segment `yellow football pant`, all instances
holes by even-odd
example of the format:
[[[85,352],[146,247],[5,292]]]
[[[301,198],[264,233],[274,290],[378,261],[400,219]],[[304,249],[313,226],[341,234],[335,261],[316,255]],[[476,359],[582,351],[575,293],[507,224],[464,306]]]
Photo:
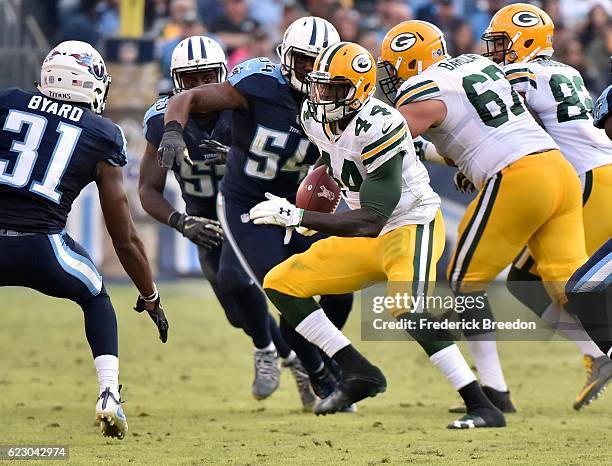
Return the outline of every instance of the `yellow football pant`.
[[[584,174],[584,184],[582,197],[583,205],[583,221],[587,255],[592,256],[608,239],[612,238],[612,163],[592,169]],[[528,248],[524,249],[514,262],[514,266],[522,270],[527,270],[534,275],[538,275],[537,264],[532,257]]]
[[[452,288],[457,292],[476,292],[486,290],[487,285],[517,256],[526,243],[538,265],[538,271],[554,300],[562,300],[564,284],[574,271],[587,260],[583,230],[581,185],[573,168],[557,149],[523,157],[489,179],[477,197],[468,207],[460,224],[458,243],[448,269],[448,277]]]
[[[294,297],[307,298],[317,295],[339,294],[356,291],[377,282],[386,281],[400,283],[410,282],[425,288],[428,282],[435,282],[436,272],[436,264],[443,252],[445,237],[445,229],[442,214],[439,210],[434,220],[427,225],[409,225],[401,227],[376,238],[359,237],[355,238],[331,237],[316,242],[304,253],[294,255],[269,271],[262,286]]]

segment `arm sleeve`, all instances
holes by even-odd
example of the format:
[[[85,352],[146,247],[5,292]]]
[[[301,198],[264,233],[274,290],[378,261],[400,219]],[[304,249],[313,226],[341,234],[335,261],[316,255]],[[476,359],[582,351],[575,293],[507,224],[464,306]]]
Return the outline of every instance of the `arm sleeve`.
[[[386,218],[390,217],[401,198],[403,155],[402,153],[397,153],[375,170],[369,173],[361,186],[359,194],[361,206],[371,210]]]
[[[409,103],[414,102],[433,99],[442,100],[442,94],[438,83],[430,79],[425,79],[420,76],[417,76],[410,79],[403,84],[398,93],[396,98],[395,107],[398,108]]]
[[[504,72],[513,89],[518,92],[528,97],[532,90],[537,90],[537,80],[536,76],[531,69],[523,64],[511,64],[504,67]]]
[[[106,159],[111,165],[121,167],[125,166],[127,163],[127,144],[125,136],[122,129],[119,125],[115,125],[116,129],[114,143],[112,144],[110,153],[106,157]]]
[[[594,119],[593,123],[595,127],[603,129],[606,121],[609,116],[610,108],[612,105],[612,85],[607,88],[604,91],[598,99],[595,106]]]

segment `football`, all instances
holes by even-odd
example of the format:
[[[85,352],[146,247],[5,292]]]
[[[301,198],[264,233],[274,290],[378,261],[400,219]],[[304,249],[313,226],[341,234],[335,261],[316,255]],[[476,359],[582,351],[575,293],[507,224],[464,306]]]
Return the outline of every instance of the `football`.
[[[337,207],[340,199],[340,190],[338,185],[334,179],[327,173],[327,167],[323,165],[315,169],[303,179],[298,189],[296,196],[296,206],[308,210],[329,213],[333,213]]]

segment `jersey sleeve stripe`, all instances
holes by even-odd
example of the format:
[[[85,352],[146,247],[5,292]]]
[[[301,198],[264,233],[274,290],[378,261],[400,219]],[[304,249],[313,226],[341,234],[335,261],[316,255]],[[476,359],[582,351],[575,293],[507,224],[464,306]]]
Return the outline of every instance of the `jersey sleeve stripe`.
[[[514,68],[505,71],[506,76],[509,76],[516,73],[531,73],[531,72],[529,68]]]
[[[405,89],[400,93],[396,99],[396,106],[399,105],[400,100],[404,99],[407,95],[411,95],[413,92],[417,92],[424,89],[428,88],[433,85],[435,86],[437,84],[431,80],[427,80],[414,85],[409,87]]]
[[[418,92],[408,94],[403,97],[396,102],[396,107],[402,106],[412,102],[417,99],[426,95],[432,94],[441,91],[435,83],[434,83],[432,87],[422,89]]]
[[[537,89],[537,82],[527,76],[523,76],[521,77],[520,77],[509,79],[510,84],[513,85],[523,82],[528,82],[533,88]]]
[[[375,143],[365,147],[362,153],[361,157],[364,162],[368,159],[375,156],[386,149],[390,146],[397,141],[402,139],[406,134],[406,126],[407,125],[403,124],[387,135],[380,139]],[[370,149],[368,148],[373,147]]]
[[[536,80],[536,77],[534,73],[528,72],[516,72],[512,73],[506,74],[506,79],[510,80],[521,77],[525,77],[525,76],[533,80]]]
[[[368,166],[377,160],[381,157],[391,152],[404,142],[407,136],[405,131],[402,136],[401,136],[389,145],[382,149],[380,151],[364,160],[363,161],[364,166]]]
[[[380,138],[373,142],[365,146],[362,150],[362,158],[366,154],[379,146],[383,143],[387,141],[391,138],[398,134],[402,129],[406,127],[405,123],[401,123],[391,131],[385,134]]]

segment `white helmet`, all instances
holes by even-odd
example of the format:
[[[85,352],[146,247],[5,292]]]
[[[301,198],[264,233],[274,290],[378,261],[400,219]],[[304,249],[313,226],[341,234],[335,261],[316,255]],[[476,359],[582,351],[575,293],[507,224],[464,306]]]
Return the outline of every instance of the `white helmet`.
[[[299,53],[316,58],[323,49],[330,45],[340,42],[340,37],[335,27],[329,22],[323,18],[310,16],[297,19],[287,29],[284,34],[282,42],[276,50],[281,62],[281,67],[283,74],[289,77],[289,83],[294,89],[304,93],[306,92],[306,83],[297,78],[294,68],[294,54]]]
[[[217,69],[218,77],[218,82],[225,81],[227,73],[226,60],[225,54],[221,46],[214,40],[205,36],[191,36],[181,41],[173,50],[171,61],[171,74],[175,92],[179,92],[184,89],[181,75],[184,73],[195,72],[212,69]]]
[[[93,111],[99,114],[103,112],[111,78],[107,72],[105,64],[99,52],[89,44],[81,41],[64,41],[51,50],[44,60],[41,69],[41,81],[38,87],[41,93],[51,98],[55,99],[88,104]]]

